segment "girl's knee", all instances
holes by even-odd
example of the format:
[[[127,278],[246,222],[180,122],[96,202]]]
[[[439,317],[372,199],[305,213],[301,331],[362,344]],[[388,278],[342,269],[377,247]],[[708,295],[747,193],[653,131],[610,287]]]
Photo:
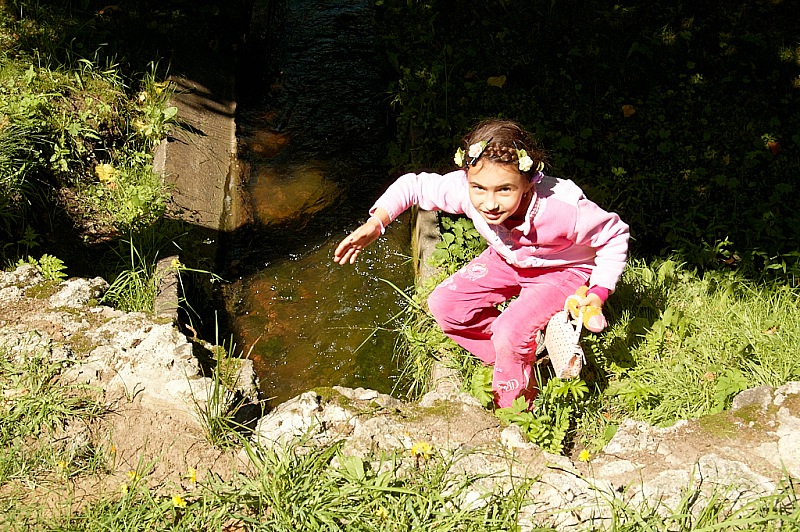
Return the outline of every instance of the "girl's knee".
[[[453,292],[440,285],[433,290],[429,296],[427,301],[429,310],[437,322],[440,326],[455,322],[452,316],[453,312],[457,305],[457,300],[453,296]]]
[[[501,327],[497,327],[497,319],[492,327],[492,340],[498,360],[502,364],[519,364],[535,360],[537,348],[537,341],[539,337],[538,330],[529,330],[519,327],[513,328]]]

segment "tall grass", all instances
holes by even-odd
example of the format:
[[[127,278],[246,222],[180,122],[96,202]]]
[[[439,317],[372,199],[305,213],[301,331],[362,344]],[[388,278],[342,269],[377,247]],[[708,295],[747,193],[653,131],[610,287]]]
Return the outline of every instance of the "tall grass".
[[[123,242],[127,247],[127,259],[121,246],[117,254],[121,261],[128,260],[126,265],[120,269],[118,274],[103,297],[102,302],[128,312],[153,312],[156,298],[159,289],[160,277],[157,273],[158,250],[143,246],[143,240],[135,241],[132,236],[129,240]]]
[[[598,391],[604,394],[605,407],[619,416],[640,419],[655,425],[669,425],[680,419],[692,418],[721,411],[729,406],[732,399],[739,391],[758,385],[778,386],[788,381],[800,379],[800,311],[798,290],[784,285],[759,285],[731,273],[715,272],[698,273],[681,264],[666,261],[650,266],[635,260],[624,274],[617,295],[610,306],[612,326],[601,335],[587,338],[586,343],[596,366]]]
[[[800,531],[800,511],[796,487],[791,479],[784,479],[773,493],[743,500],[728,487],[719,487],[705,492],[700,488],[685,489],[676,506],[670,508],[661,501],[645,501],[633,503],[616,500],[608,503],[610,510],[610,523],[602,529],[617,532],[639,531],[666,532],[678,532],[730,530],[755,531]]]
[[[306,448],[301,441],[296,441],[278,452],[245,443],[245,450],[254,467],[250,474],[234,474],[226,479],[210,473],[201,483],[190,476],[181,485],[153,482],[147,466],[140,466],[100,499],[78,507],[69,505],[69,500],[52,501],[48,513],[30,501],[8,506],[0,521],[11,530],[74,531],[188,531],[203,530],[292,532],[301,531],[506,531],[521,531],[521,517],[525,514],[526,530],[553,530],[546,518],[531,511],[537,503],[528,497],[534,479],[514,479],[505,490],[481,488],[481,478],[455,472],[458,460],[470,458],[468,454],[445,455],[434,450],[416,455],[398,453],[366,458],[343,455],[340,444],[334,443],[321,448]],[[680,532],[726,530],[799,530],[800,520],[796,490],[791,480],[784,480],[772,493],[750,498],[737,497],[726,487],[684,489],[673,508],[661,501],[638,501],[618,496],[597,501],[604,519],[575,525],[577,531],[627,531]]]

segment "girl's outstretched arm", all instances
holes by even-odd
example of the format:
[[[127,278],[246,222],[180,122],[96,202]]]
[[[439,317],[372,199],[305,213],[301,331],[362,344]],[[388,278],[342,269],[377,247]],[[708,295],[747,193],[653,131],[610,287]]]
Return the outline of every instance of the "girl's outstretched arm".
[[[347,263],[353,264],[356,260],[361,250],[379,238],[390,221],[389,214],[384,209],[379,207],[374,212],[367,221],[355,230],[348,236],[340,242],[335,251],[334,256],[334,262],[343,265]]]

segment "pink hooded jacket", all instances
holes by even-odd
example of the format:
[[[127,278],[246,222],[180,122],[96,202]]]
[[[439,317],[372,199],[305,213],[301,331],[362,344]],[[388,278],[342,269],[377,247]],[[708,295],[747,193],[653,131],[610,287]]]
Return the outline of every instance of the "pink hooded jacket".
[[[379,207],[385,209],[393,220],[411,206],[415,204],[426,210],[439,210],[454,214],[466,214],[473,222],[476,229],[497,252],[511,265],[526,268],[554,268],[572,267],[592,270],[589,284],[613,291],[626,263],[629,235],[628,225],[621,221],[617,214],[607,212],[586,198],[580,188],[573,182],[539,174],[534,177],[535,194],[522,224],[513,229],[507,229],[504,224],[490,226],[470,202],[467,175],[463,169],[443,175],[431,173],[406,174],[398,178],[375,203],[370,210],[370,215]]]

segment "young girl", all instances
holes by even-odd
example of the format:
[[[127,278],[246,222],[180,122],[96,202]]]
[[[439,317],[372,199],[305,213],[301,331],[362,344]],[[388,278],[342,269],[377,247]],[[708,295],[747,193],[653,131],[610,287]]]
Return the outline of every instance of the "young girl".
[[[578,306],[602,306],[616,284],[625,266],[629,236],[628,227],[616,214],[607,212],[586,198],[572,181],[543,175],[545,155],[522,126],[508,120],[490,119],[477,125],[453,158],[459,169],[444,175],[430,173],[406,174],[397,179],[369,210],[370,218],[339,244],[333,258],[338,264],[354,263],[362,249],[382,235],[387,225],[414,203],[427,210],[440,210],[454,214],[466,214],[489,245],[484,252],[438,286],[428,298],[429,309],[446,334],[486,364],[494,366],[492,386],[497,407],[507,407],[522,394],[530,403],[537,393],[532,367],[544,327],[555,313],[563,309],[566,298],[587,283],[590,289]],[[606,324],[601,314],[588,328],[599,332]],[[514,298],[501,313],[497,306]]]

